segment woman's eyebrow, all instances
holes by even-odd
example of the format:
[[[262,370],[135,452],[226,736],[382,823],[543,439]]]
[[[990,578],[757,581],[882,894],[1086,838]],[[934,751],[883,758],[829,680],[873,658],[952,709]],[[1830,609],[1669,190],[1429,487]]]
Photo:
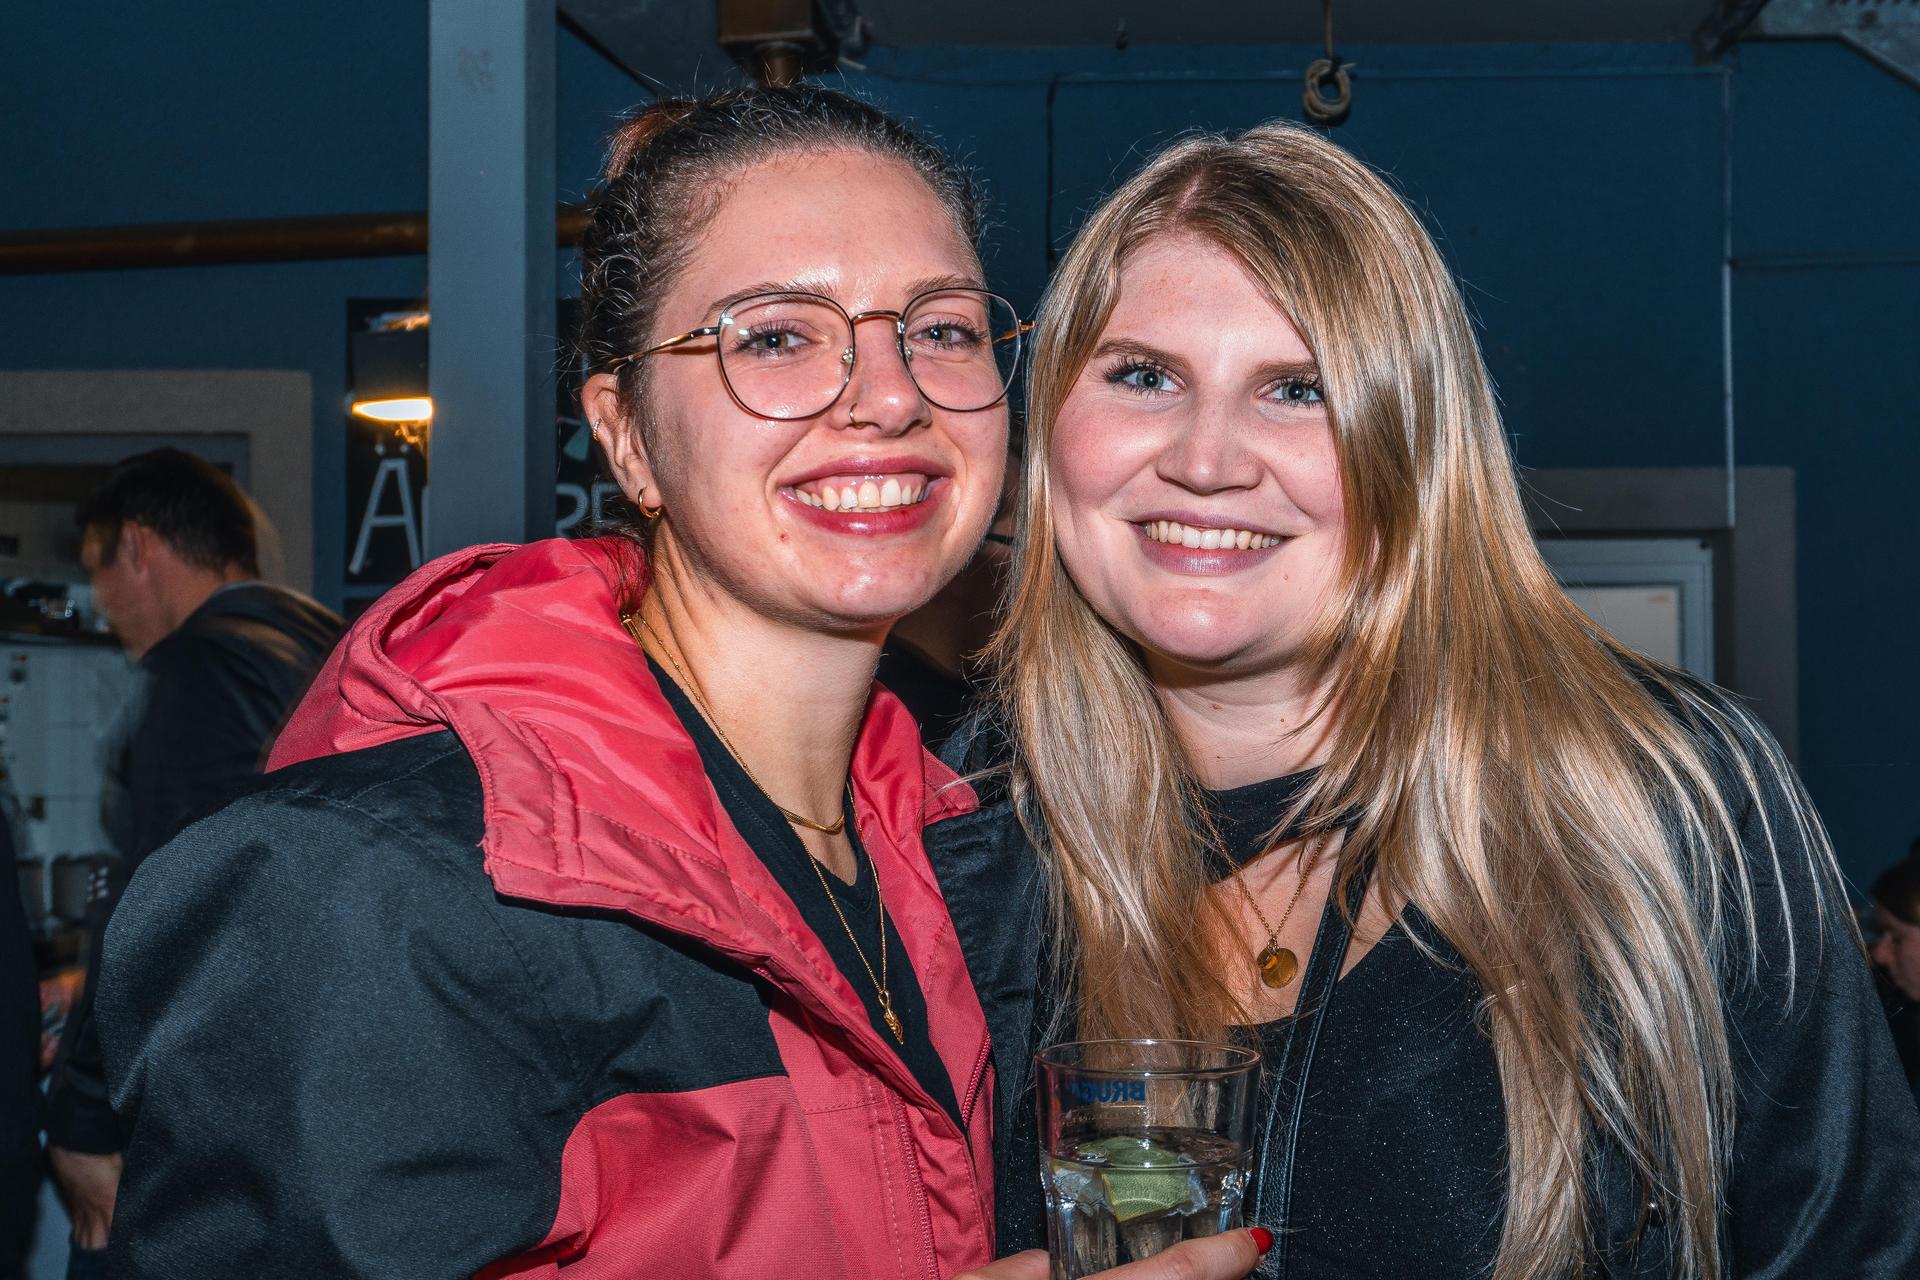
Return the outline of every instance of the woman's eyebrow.
[[[1089,358],[1095,360],[1111,356],[1129,356],[1172,367],[1179,367],[1182,362],[1173,354],[1144,342],[1129,338],[1111,338],[1101,341]]]
[[[764,294],[811,294],[829,298],[838,302],[826,282],[818,279],[802,277],[783,281],[763,280],[732,291],[711,302],[705,314],[712,315],[723,312],[747,298]],[[914,297],[934,291],[954,289],[985,289],[984,283],[975,277],[953,273],[948,273],[919,279],[908,283],[897,301],[902,304]]]
[[[908,284],[900,301],[904,303],[908,299],[925,293],[943,290],[958,289],[984,290],[986,286],[980,279],[956,273],[949,273],[920,279]]]
[[[1264,382],[1292,379],[1319,381],[1320,371],[1316,361],[1309,358],[1302,360],[1285,360],[1271,362],[1262,366],[1256,374],[1257,380]]]
[[[824,283],[816,279],[798,278],[785,281],[764,280],[735,290],[711,302],[706,313],[711,315],[723,312],[747,298],[764,294],[785,294],[806,293],[826,296]]]

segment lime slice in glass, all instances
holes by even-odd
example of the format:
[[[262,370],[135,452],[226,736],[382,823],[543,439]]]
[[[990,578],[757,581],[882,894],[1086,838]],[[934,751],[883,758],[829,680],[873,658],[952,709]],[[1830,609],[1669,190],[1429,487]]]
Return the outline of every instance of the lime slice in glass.
[[[1163,1213],[1193,1204],[1196,1200],[1192,1158],[1139,1136],[1115,1135],[1082,1145],[1081,1153],[1097,1153],[1105,1163],[1099,1174],[1106,1188],[1108,1202],[1117,1222],[1123,1223],[1152,1214]]]

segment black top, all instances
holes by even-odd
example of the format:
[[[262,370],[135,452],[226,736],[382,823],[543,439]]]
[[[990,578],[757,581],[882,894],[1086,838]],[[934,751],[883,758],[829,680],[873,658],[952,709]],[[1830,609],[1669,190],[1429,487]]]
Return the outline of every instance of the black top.
[[[1506,1123],[1492,1043],[1476,1029],[1472,1014],[1480,990],[1457,953],[1411,904],[1394,926],[1340,982],[1321,1029],[1302,1117],[1290,1201],[1290,1280],[1377,1275],[1465,1276],[1490,1273],[1503,1219]],[[1248,862],[1274,843],[1266,837],[1313,774],[1301,773],[1206,795],[1207,804],[1225,849],[1237,862]],[[1281,1059],[1290,1019],[1254,1028],[1269,1065]],[[1268,1075],[1255,1130],[1264,1133],[1279,1091]],[[1434,950],[1431,958],[1414,944],[1415,934]],[[1259,1186],[1249,1187],[1248,1205],[1259,1204]],[[1330,896],[1326,912],[1340,910]]]
[[[752,779],[681,688],[648,654],[648,663],[670,707],[690,735],[729,820],[774,877],[866,1007],[873,1024],[884,1042],[895,1049],[912,1074],[963,1130],[955,1088],[930,1039],[924,994],[891,916],[885,931],[887,980],[894,1012],[906,1030],[902,1044],[886,1026],[875,986],[859,954],[863,952],[877,975],[881,966],[877,889],[850,810],[845,830],[855,853],[855,880],[849,886],[831,875],[824,877],[846,920],[844,925],[823,891],[814,861],[776,805]],[[849,928],[858,940],[859,953],[848,936]]]
[[[141,860],[193,822],[235,798],[258,772],[275,735],[342,633],[341,618],[304,595],[261,582],[243,582],[222,587],[140,658],[144,698],[131,734],[109,761],[112,785],[107,810],[108,829],[129,876]]]
[[[899,697],[915,719],[928,750],[936,752],[975,708],[981,692],[972,680],[942,670],[905,642],[893,637],[882,649],[875,680]]]
[[[1887,1015],[1888,1025],[1909,1086],[1920,1099],[1920,1003],[1906,998],[1892,983],[1877,965],[1874,970],[1875,983]]]
[[[1725,1275],[1773,1280],[1910,1280],[1920,1272],[1920,1125],[1842,898],[1820,874],[1793,820],[1794,784],[1760,768],[1758,794],[1749,793],[1743,772],[1773,748],[1744,715],[1730,723],[1687,722],[1736,816],[1742,864],[1754,883],[1753,971],[1737,960],[1720,974],[1739,1107],[1722,1216]],[[1499,1221],[1488,1166],[1497,1159],[1491,1136],[1503,1132],[1490,1054],[1472,1026],[1467,978],[1412,951],[1411,936],[1431,937],[1431,924],[1409,909],[1393,934],[1295,1023],[1304,1032],[1320,1008],[1322,1037],[1296,1036],[1286,1088],[1305,1080],[1297,1144],[1280,1123],[1256,1157],[1268,1169],[1293,1171],[1299,1211],[1272,1219],[1249,1209],[1248,1222],[1290,1232],[1287,1280],[1305,1276],[1485,1275],[1458,1259],[1490,1257]],[[980,809],[931,824],[924,840],[987,1016],[999,1088],[995,1136],[997,1245],[1002,1253],[1046,1244],[1030,1057],[1073,992],[1048,979],[1043,863],[1033,852],[1011,790],[982,783]],[[1678,1233],[1661,1216],[1643,1217],[1646,1198],[1620,1145],[1597,1138],[1587,1158],[1587,1227],[1594,1241],[1593,1280],[1669,1280]],[[953,737],[942,758],[962,775],[994,770],[1012,757],[999,723],[982,716]],[[1693,694],[1731,718],[1741,713],[1729,694],[1688,682]],[[1258,1274],[1272,1280],[1277,1243]],[[1416,1256],[1405,1244],[1425,1231]]]
[[[110,755],[103,815],[121,862],[115,875],[96,879],[97,897],[87,906],[88,974],[82,997],[70,1012],[48,1091],[46,1126],[50,1143],[78,1151],[103,1153],[121,1150],[122,1134],[108,1102],[93,1011],[100,942],[127,880],[145,858],[194,822],[235,798],[257,775],[275,736],[341,634],[341,619],[306,596],[261,582],[242,582],[219,588],[175,629],[153,645],[141,659],[141,705],[126,739]]]

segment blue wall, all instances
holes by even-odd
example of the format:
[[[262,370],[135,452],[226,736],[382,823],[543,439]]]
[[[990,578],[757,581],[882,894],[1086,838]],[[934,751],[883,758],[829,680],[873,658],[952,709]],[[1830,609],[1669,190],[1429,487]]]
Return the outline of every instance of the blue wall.
[[[1722,66],[1699,68],[1681,46],[1413,47],[1358,50],[1354,115],[1335,137],[1392,175],[1430,223],[1467,288],[1523,467],[1719,466],[1725,463],[1722,272],[1730,244],[1736,462],[1793,467],[1797,478],[1801,765],[1850,875],[1864,881],[1920,834],[1920,575],[1920,409],[1920,92],[1836,43],[1746,44]],[[1002,205],[992,270],[1024,308],[1045,280],[1048,237],[1061,244],[1090,205],[1156,141],[1187,128],[1235,128],[1277,115],[1300,118],[1300,72],[1313,50],[1245,49],[876,54],[868,75],[849,79],[973,156]],[[1047,203],[1049,101],[1054,201]]]
[[[1439,234],[1483,324],[1490,362],[1530,466],[1717,465],[1723,458],[1720,275],[1723,217],[1723,71],[1696,71],[1680,47],[1362,49],[1357,109],[1337,140],[1391,173]],[[1191,50],[1142,66],[1139,52],[1053,57],[1054,240],[1063,244],[1087,208],[1156,143],[1187,129],[1238,129],[1277,115],[1300,116],[1300,75],[1309,51]],[[927,124],[963,136],[1008,205],[1011,259],[998,265],[1023,305],[1044,278],[1043,210],[1045,152],[1033,136],[1045,113],[1046,81],[1029,90],[925,88],[892,68],[872,85],[881,98],[915,114],[933,97]],[[1617,398],[1594,395],[1593,369],[1620,371],[1662,388],[1662,415],[1622,415]],[[1642,309],[1659,317],[1655,324],[1628,322]],[[1023,138],[1003,174],[1001,155]]]
[[[0,230],[421,210],[426,207],[426,5],[374,0],[264,6],[244,0],[197,0],[191,7],[113,0],[81,11],[47,4],[31,23],[10,13],[0,54]],[[427,288],[424,257],[0,277],[0,368],[305,369],[314,387],[314,580],[317,595],[339,604],[345,560],[344,414],[347,299],[420,297]],[[589,190],[599,167],[602,143],[616,115],[648,97],[631,78],[563,28],[557,46],[558,198],[578,200]]]
[[[1920,831],[1920,504],[1914,493],[1920,478],[1920,92],[1833,45],[1795,43],[1746,50],[1733,97],[1735,391],[1740,461],[1793,467],[1797,472],[1802,769],[1851,874],[1862,877],[1901,854]],[[1840,106],[1832,115],[1810,107],[1815,89]]]
[[[1677,45],[1360,48],[1354,116],[1336,137],[1394,175],[1437,232],[1466,286],[1525,466],[1715,466],[1724,462],[1721,281],[1730,241],[1738,462],[1794,467],[1798,477],[1802,765],[1852,874],[1865,877],[1920,833],[1920,686],[1911,657],[1920,622],[1912,565],[1920,553],[1910,487],[1920,474],[1920,164],[1920,94],[1837,44],[1744,45],[1723,67],[1697,68]],[[275,7],[202,0],[188,29],[155,7],[122,2],[14,25],[0,51],[0,207],[0,228],[416,209],[425,205],[425,7],[361,0]],[[1049,250],[1150,141],[1191,126],[1226,128],[1299,112],[1301,48],[876,52],[845,81],[926,126],[976,163],[999,203],[988,269],[1023,308],[1039,295]],[[419,295],[425,284],[421,260],[395,260],[0,278],[0,367],[304,367],[315,379],[315,575],[323,594],[338,593],[344,552],[341,414],[346,298]],[[563,31],[559,56],[559,195],[575,199],[589,186],[609,120],[646,91]]]

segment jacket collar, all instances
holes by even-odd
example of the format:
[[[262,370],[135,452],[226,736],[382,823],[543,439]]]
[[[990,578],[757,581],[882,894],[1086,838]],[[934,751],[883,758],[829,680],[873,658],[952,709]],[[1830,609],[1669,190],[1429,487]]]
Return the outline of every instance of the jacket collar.
[[[618,617],[619,584],[645,569],[627,543],[606,539],[474,547],[427,564],[365,613],[329,660],[273,749],[269,769],[444,728],[453,729],[476,764],[483,790],[485,868],[502,894],[544,903],[624,911],[696,940],[775,980],[898,1067],[872,1028],[863,1005],[766,868],[728,822],[691,743]],[[921,748],[917,727],[896,697],[875,686],[852,757],[856,820],[870,844],[907,852],[883,866],[882,890],[926,986],[958,983],[959,991],[927,990],[928,1004],[971,1003],[964,974],[927,973],[919,958],[952,941],[936,881],[920,853],[923,826],[976,808],[973,791]],[[970,1027],[935,1031],[961,1091],[978,1041]]]

